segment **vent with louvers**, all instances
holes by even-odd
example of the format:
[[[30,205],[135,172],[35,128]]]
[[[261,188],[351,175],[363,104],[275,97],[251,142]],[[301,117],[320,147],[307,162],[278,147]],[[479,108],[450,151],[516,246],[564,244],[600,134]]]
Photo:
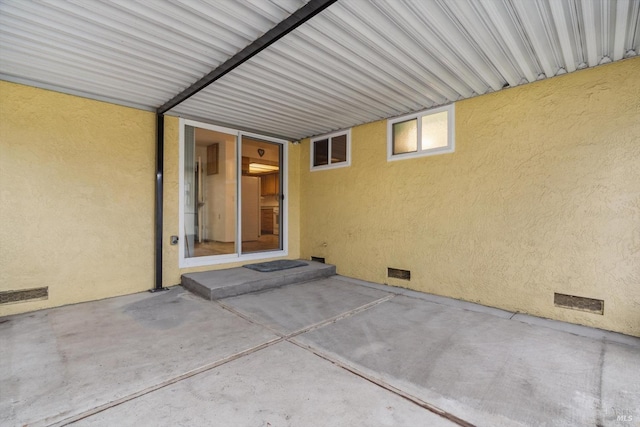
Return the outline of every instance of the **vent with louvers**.
[[[604,310],[604,300],[595,299],[564,294],[554,293],[554,305],[560,307],[583,311],[602,315]]]
[[[7,304],[20,302],[24,302],[32,300],[43,299],[48,299],[48,287],[42,287],[40,288],[35,288],[20,290],[13,290],[0,292],[0,304]]]
[[[388,270],[387,276],[391,278],[395,278],[405,280],[410,280],[411,274],[412,273],[408,270],[399,269],[395,268],[390,268],[390,267],[386,270]]]

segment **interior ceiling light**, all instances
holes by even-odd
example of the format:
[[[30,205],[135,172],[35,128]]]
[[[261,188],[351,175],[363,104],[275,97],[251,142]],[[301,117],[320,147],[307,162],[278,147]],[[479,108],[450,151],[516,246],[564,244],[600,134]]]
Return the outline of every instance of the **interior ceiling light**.
[[[265,173],[279,171],[279,166],[275,165],[270,165],[258,163],[250,163],[249,168],[249,172],[252,173]]]

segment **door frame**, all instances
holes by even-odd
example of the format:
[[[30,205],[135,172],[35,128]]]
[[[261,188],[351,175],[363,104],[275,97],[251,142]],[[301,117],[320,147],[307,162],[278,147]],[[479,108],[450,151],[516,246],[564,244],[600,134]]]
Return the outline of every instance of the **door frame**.
[[[258,134],[238,130],[187,119],[179,118],[179,174],[178,193],[179,214],[178,246],[179,268],[183,268],[225,264],[239,262],[288,256],[288,145],[289,141]],[[236,189],[236,224],[235,253],[229,254],[186,258],[184,242],[186,238],[184,227],[184,170],[185,126],[192,126],[236,136],[236,178],[237,182]],[[241,253],[242,232],[241,227],[241,189],[242,165],[241,144],[243,136],[280,144],[282,148],[282,163],[280,167],[280,177],[284,198],[281,202],[280,217],[280,229],[282,244],[282,250],[264,251],[246,254]]]

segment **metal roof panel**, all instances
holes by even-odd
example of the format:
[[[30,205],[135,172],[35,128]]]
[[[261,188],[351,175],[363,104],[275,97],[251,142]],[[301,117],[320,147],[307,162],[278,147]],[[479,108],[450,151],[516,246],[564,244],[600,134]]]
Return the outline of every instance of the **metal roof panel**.
[[[340,0],[272,45],[169,112],[173,114],[297,139],[427,108],[636,55],[640,46],[640,0],[421,0]],[[161,0],[133,2],[129,0],[51,0],[40,2],[4,0],[0,3],[0,78],[150,110],[154,110],[263,35],[308,2],[300,0]]]

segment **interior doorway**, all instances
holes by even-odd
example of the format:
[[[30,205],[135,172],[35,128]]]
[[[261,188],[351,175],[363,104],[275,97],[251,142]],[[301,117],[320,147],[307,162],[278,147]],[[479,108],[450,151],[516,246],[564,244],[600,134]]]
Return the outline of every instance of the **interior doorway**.
[[[285,251],[283,219],[286,209],[284,201],[284,160],[286,153],[285,141],[190,121],[181,120],[181,235],[180,266],[215,264],[223,262],[230,262],[230,258],[257,258],[264,252]]]

